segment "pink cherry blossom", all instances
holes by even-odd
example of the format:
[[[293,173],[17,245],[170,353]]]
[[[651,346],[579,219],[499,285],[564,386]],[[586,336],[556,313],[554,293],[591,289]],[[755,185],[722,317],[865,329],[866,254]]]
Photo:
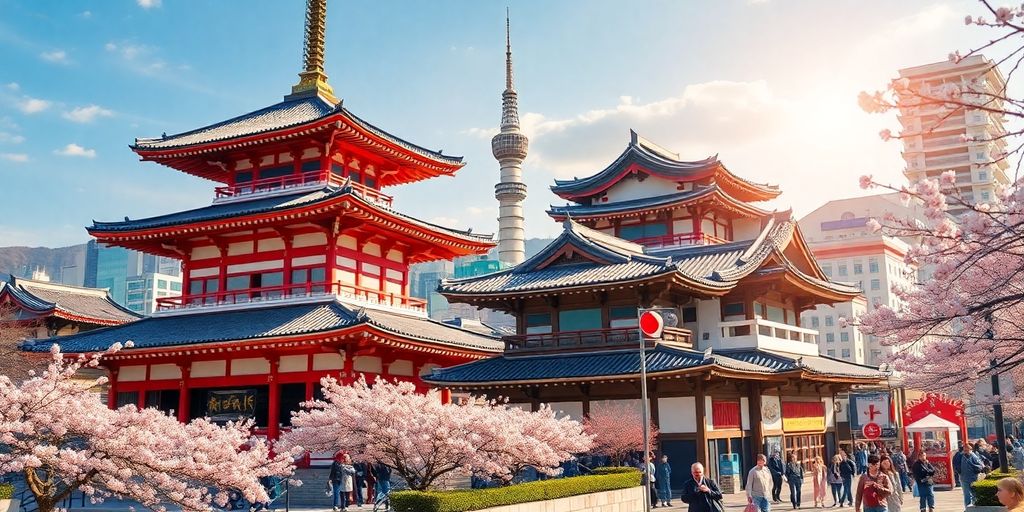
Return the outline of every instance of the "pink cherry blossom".
[[[285,447],[301,446],[314,451],[347,451],[356,460],[382,462],[394,468],[412,489],[425,490],[442,478],[454,473],[492,475],[508,480],[525,466],[532,466],[543,472],[551,472],[574,454],[590,450],[593,437],[583,432],[582,424],[566,417],[559,418],[548,406],[533,413],[474,396],[458,403],[442,403],[439,390],[431,390],[425,394],[417,393],[414,385],[406,382],[392,383],[379,379],[370,387],[362,378],[351,385],[343,385],[331,377],[322,380],[324,399],[309,402],[306,409],[292,414],[293,430],[283,436],[281,445]]]
[[[879,134],[880,138],[884,141],[889,141],[892,137],[892,133],[890,129],[884,129],[879,132]]]
[[[971,15],[966,15],[964,21],[965,25],[970,25],[973,23],[973,19]]]
[[[627,402],[596,404],[592,407],[589,415],[585,422],[587,431],[593,435],[595,444],[594,451],[612,458],[615,463],[622,464],[627,456],[632,453],[642,451],[643,447],[643,425],[639,404],[632,404]],[[649,443],[647,451],[653,450],[657,443],[658,430],[652,422],[649,426]]]
[[[0,473],[19,472],[25,476],[28,488],[35,496],[40,512],[50,512],[71,492],[82,491],[96,503],[108,497],[132,499],[158,511],[169,505],[188,511],[206,511],[214,503],[226,503],[228,489],[238,491],[251,501],[266,501],[268,496],[258,479],[265,476],[290,476],[294,469],[292,454],[283,452],[273,457],[266,442],[251,438],[249,422],[219,426],[206,419],[198,419],[186,424],[156,409],[139,410],[134,406],[125,406],[113,411],[100,402],[96,389],[104,380],[85,382],[75,379],[75,372],[84,364],[80,361],[66,362],[57,345],[53,345],[48,371],[17,384],[0,375],[0,462]],[[96,362],[103,354],[88,359]]]
[[[867,189],[873,187],[873,175],[862,175],[859,179],[859,184],[862,189]]]
[[[999,23],[1006,23],[1011,22],[1014,16],[1014,12],[1012,8],[1006,7],[1000,7],[996,9],[996,21]]]

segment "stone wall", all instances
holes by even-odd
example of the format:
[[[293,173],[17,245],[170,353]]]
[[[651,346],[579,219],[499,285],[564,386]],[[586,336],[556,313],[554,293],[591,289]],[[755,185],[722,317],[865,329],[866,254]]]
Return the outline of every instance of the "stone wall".
[[[635,512],[644,510],[644,500],[643,487],[639,487],[600,492],[551,500],[517,504],[483,509],[477,512]]]

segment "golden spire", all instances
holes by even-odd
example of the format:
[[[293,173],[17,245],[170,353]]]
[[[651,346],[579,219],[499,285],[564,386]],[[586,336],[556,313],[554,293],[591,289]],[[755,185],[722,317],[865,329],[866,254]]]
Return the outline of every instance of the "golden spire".
[[[303,71],[299,73],[300,81],[292,89],[292,94],[286,97],[286,99],[308,95],[312,92],[335,104],[338,102],[331,87],[327,82],[328,78],[324,71],[324,64],[327,0],[306,0],[304,54],[304,64]]]

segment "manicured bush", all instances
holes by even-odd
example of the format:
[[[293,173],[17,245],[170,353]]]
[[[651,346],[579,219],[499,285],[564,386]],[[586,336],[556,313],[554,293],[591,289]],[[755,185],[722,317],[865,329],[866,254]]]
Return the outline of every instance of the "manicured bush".
[[[640,486],[640,472],[633,468],[600,468],[591,475],[530,482],[503,487],[473,490],[431,491],[399,491],[392,494],[391,502],[394,512],[464,512],[506,505],[554,499],[597,492]]]
[[[971,485],[975,498],[975,505],[980,506],[999,506],[1001,505],[996,497],[997,485],[998,479],[991,479],[988,478],[977,481]]]
[[[13,485],[0,483],[0,500],[12,499],[13,497],[14,489]]]

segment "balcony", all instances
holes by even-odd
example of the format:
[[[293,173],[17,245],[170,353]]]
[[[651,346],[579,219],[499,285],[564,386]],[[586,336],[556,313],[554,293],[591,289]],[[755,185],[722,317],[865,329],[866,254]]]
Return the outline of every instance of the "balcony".
[[[707,245],[727,243],[727,240],[711,235],[704,233],[687,233],[681,234],[639,238],[631,241],[633,242],[642,245],[650,249],[691,245]]]
[[[971,163],[970,155],[966,153],[963,153],[950,156],[933,158],[925,158],[925,168],[958,166],[965,165],[970,165]]]
[[[587,348],[602,348],[616,346],[639,346],[640,335],[638,327],[626,327],[594,330],[566,331],[554,333],[544,333],[510,336],[503,337],[507,351],[554,351]],[[681,328],[665,328],[663,334],[662,341],[669,344],[674,344],[688,348],[692,348],[692,335],[689,330]]]
[[[309,186],[343,185],[347,179],[328,172],[316,171],[306,172],[306,173],[256,180],[234,185],[215,187],[215,202],[256,195],[269,195]],[[359,183],[349,181],[349,185],[359,195],[368,201],[389,209],[392,207],[393,197],[385,194],[378,190]]]
[[[232,290],[156,299],[157,311],[166,311],[213,306],[252,304],[331,295],[371,305],[377,305],[413,311],[419,313],[425,313],[427,304],[425,300],[370,288],[339,282],[331,283],[321,282]]]
[[[767,320],[756,316],[753,320],[725,321],[719,324],[721,332],[721,348],[757,348],[801,353],[807,355],[818,355],[818,331]]]

